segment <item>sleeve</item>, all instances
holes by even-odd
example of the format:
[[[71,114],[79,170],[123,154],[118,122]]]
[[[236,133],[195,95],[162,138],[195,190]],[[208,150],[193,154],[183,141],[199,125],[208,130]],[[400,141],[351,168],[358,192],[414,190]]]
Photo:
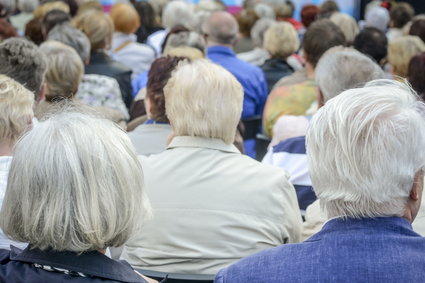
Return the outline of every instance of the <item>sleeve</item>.
[[[217,274],[214,280],[214,283],[224,283],[225,281],[224,277],[225,269],[221,269]]]

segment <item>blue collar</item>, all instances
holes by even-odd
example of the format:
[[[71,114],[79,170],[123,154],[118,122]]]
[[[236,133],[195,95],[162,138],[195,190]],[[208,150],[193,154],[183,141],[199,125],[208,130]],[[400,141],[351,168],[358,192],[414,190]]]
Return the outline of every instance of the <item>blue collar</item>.
[[[147,120],[143,123],[146,124],[168,124],[170,123],[162,122],[158,122],[152,119],[148,119],[150,120]]]
[[[228,47],[222,46],[210,46],[212,47],[208,47],[207,52],[207,56],[209,56],[212,54],[218,54],[229,55],[234,57],[236,56],[232,49]]]
[[[84,274],[96,277],[123,282],[134,283],[136,282],[147,283],[141,276],[137,274],[129,264],[125,261],[120,261],[111,259],[97,251],[84,252],[80,254],[73,252],[59,252],[50,250],[42,251],[38,249],[31,249],[29,246],[23,251],[15,247],[11,246],[10,257],[11,260],[20,262],[33,263],[66,269],[71,271],[84,273]]]

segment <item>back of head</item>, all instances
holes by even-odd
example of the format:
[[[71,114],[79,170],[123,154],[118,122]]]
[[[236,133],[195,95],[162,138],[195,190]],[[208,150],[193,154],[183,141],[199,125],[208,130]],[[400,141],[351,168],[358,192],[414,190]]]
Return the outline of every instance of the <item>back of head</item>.
[[[41,5],[37,7],[34,11],[34,18],[38,18],[42,19],[47,13],[53,10],[60,10],[68,14],[70,13],[70,7],[63,1],[51,1],[53,2],[48,2]]]
[[[61,10],[54,9],[45,14],[43,18],[43,28],[44,34],[47,38],[47,34],[57,25],[70,22],[71,18],[71,16],[67,13]]]
[[[376,28],[369,27],[362,30],[356,37],[353,43],[353,47],[357,50],[364,54],[369,56],[379,64],[381,64],[387,55],[388,40],[384,32]]]
[[[330,20],[336,24],[341,30],[345,36],[346,44],[350,46],[353,42],[355,37],[359,32],[359,28],[355,19],[351,16],[346,14],[340,13],[334,13],[330,18]]]
[[[77,91],[84,71],[84,67],[81,59],[74,49],[62,43],[55,41],[47,41],[40,46],[40,50],[47,56],[48,54],[48,66],[45,79],[47,84],[46,97],[46,101],[52,102],[60,100],[64,98],[73,98]]]
[[[423,52],[417,55],[416,55],[410,60],[408,68],[407,78],[412,87],[419,95],[422,99],[423,100],[425,100],[425,79],[424,81],[425,73],[425,52]]]
[[[319,61],[315,73],[315,79],[323,97],[323,102],[325,103],[345,90],[361,86],[370,81],[384,78],[384,73],[380,67],[372,60],[368,57],[353,49],[338,47],[334,47],[326,52]]]
[[[275,18],[275,13],[272,7],[271,6],[264,3],[259,3],[255,5],[253,9],[259,18],[260,19],[269,19],[274,20]]]
[[[24,13],[31,13],[36,9],[39,4],[39,1],[37,0],[21,0],[17,1],[17,6],[20,11]]]
[[[32,18],[25,26],[25,37],[29,40],[38,45],[39,45],[45,40],[43,35],[42,28],[42,19],[36,18]]]
[[[276,17],[285,19],[286,18],[292,18],[294,13],[295,7],[292,1],[288,0],[286,0],[276,5],[275,4],[275,9]]]
[[[388,52],[388,60],[392,67],[393,74],[402,77],[406,77],[407,73],[408,65],[412,57],[420,53],[425,51],[425,45],[423,41],[419,37],[415,36],[404,36],[393,40],[389,43]]]
[[[318,7],[315,5],[304,5],[301,11],[301,21],[304,26],[304,27],[308,28],[316,19],[317,15],[319,12],[319,7]]]
[[[113,6],[110,12],[110,16],[114,24],[115,31],[120,32],[127,34],[134,33],[140,25],[140,19],[138,14],[136,10],[132,5],[123,3],[118,3]]]
[[[169,29],[177,25],[182,25],[188,27],[191,25],[193,16],[193,7],[189,4],[185,2],[176,0],[178,1],[172,1],[167,4],[164,9],[162,13],[162,24],[164,27]]]
[[[175,136],[191,136],[220,139],[229,145],[234,141],[236,129],[238,123],[242,112],[243,90],[240,84],[233,75],[223,68],[205,59],[200,59],[189,63],[182,63],[173,74],[164,89],[166,104],[166,111],[174,132]]]
[[[84,33],[68,24],[61,24],[54,27],[49,33],[47,39],[50,40],[58,41],[73,48],[78,53],[84,63],[90,55],[90,41]]]
[[[318,18],[320,19],[324,18],[328,18],[334,13],[339,12],[340,9],[339,8],[338,4],[333,0],[326,0],[320,5],[319,10]]]
[[[16,38],[11,38],[6,40],[0,44],[0,74],[6,75],[20,83],[32,92],[34,93],[36,99],[38,99],[38,95],[41,89],[45,72],[46,72],[47,66],[46,58],[43,53],[41,53],[36,45],[24,39]]]
[[[299,42],[298,35],[293,25],[287,22],[278,22],[271,25],[264,35],[264,41],[263,46],[269,53],[271,57],[285,59],[291,55],[298,50],[299,46]]]
[[[403,2],[401,2],[396,4],[391,8],[390,15],[390,25],[395,28],[401,28],[405,26],[409,21],[411,21],[415,14],[415,12],[413,8],[410,4]]]
[[[411,35],[418,36],[424,43],[425,41],[425,19],[421,18],[417,19],[414,19],[412,23],[409,31],[409,35]]]
[[[258,19],[258,17],[254,10],[243,10],[235,16],[239,26],[239,30],[242,35],[248,37],[250,36],[250,32],[253,26]]]
[[[31,247],[45,250],[81,252],[95,250],[100,251],[109,246],[119,246],[125,243],[133,232],[139,228],[145,213],[142,170],[130,141],[125,133],[113,123],[105,119],[98,118],[92,115],[79,113],[80,109],[62,109],[45,121],[41,122],[18,142],[10,170],[7,190],[0,214],[0,226],[7,235],[15,240],[30,243]]]
[[[134,6],[138,14],[140,19],[141,25],[147,29],[151,29],[158,26],[158,24],[156,18],[155,12],[151,4],[147,1],[139,1],[134,4]]]
[[[234,44],[237,38],[239,30],[238,24],[234,17],[230,14],[226,12],[220,11],[212,14],[208,17],[203,26],[203,31],[207,36],[207,43],[220,44],[230,45]]]
[[[12,142],[12,144],[30,127],[28,127],[33,115],[33,111],[34,95],[20,84],[12,79],[4,75],[0,75],[0,143]]]
[[[89,38],[91,46],[91,52],[101,50],[108,49],[110,45],[114,28],[111,18],[107,15],[101,11],[93,10],[89,10],[74,18],[73,24],[76,28],[80,30]]]
[[[403,216],[416,173],[424,166],[425,156],[425,121],[423,115],[424,105],[409,87],[396,81],[379,80],[368,83],[364,88],[347,90],[329,101],[313,116],[307,136],[307,149],[310,175],[316,195],[326,207],[329,217],[339,216],[356,217],[370,217]]]
[[[255,46],[260,47],[264,46],[263,45],[264,35],[265,33],[268,29],[275,21],[271,19],[265,18],[261,19],[259,19],[254,25],[251,30],[251,38]]]
[[[378,6],[370,8],[366,13],[365,16],[365,26],[368,27],[374,27],[384,32],[386,31],[390,20],[390,18],[388,10],[382,7]]]
[[[149,99],[150,105],[150,118],[157,122],[161,122],[168,123],[169,121],[166,115],[164,88],[170,78],[172,73],[177,66],[180,61],[187,60],[183,57],[164,56],[157,59],[153,62],[149,71],[147,84],[146,91],[146,98]]]
[[[193,32],[181,32],[173,34],[172,34],[168,37],[164,51],[163,53],[167,53],[169,49],[177,47],[184,47],[182,46],[192,47],[197,49],[203,53],[201,54],[205,54],[205,50],[206,44],[204,39],[200,34]]]
[[[315,67],[320,58],[326,51],[332,47],[346,44],[345,43],[345,37],[341,30],[331,21],[326,19],[322,19],[317,21],[310,25],[305,34],[302,45],[308,61],[314,67]]]

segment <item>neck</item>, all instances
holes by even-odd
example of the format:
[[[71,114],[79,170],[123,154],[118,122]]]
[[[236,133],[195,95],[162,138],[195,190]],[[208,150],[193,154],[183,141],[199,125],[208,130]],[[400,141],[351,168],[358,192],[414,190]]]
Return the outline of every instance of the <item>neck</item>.
[[[307,72],[307,77],[310,79],[314,79],[315,75],[315,70],[312,64],[307,61],[305,64],[306,74]]]
[[[13,154],[13,143],[11,141],[7,140],[5,141],[1,141],[0,144],[0,156],[12,156]]]

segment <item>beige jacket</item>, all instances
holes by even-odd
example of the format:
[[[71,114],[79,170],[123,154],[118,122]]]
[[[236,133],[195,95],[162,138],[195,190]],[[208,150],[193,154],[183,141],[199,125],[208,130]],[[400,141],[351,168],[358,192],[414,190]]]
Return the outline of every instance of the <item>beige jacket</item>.
[[[292,243],[300,241],[301,231],[301,217],[294,188],[289,182],[287,173],[281,169],[262,164],[247,156],[242,155],[233,145],[229,145],[220,140],[195,137],[174,137],[167,150],[159,154],[141,158],[145,179],[145,187],[153,208],[153,219],[145,222],[143,230],[129,241],[124,248],[122,257],[135,267],[164,272],[202,274],[214,274],[220,269],[244,257],[265,249],[277,246],[283,243]]]

